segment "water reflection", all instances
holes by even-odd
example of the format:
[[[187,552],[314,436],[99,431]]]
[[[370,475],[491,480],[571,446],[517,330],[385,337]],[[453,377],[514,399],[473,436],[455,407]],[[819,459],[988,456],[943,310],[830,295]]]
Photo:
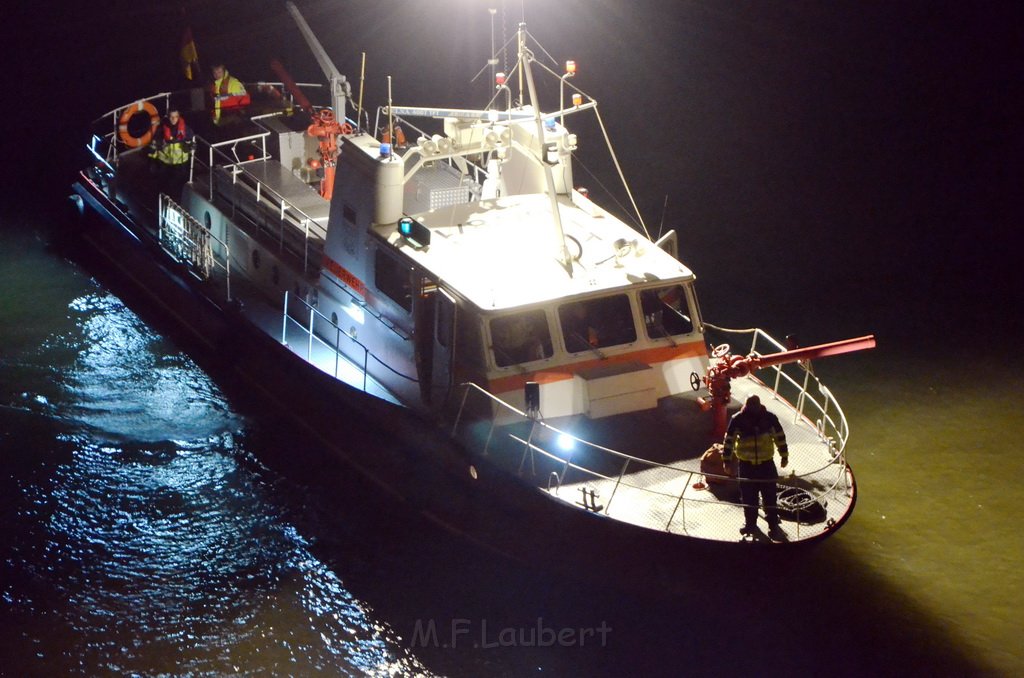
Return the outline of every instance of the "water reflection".
[[[248,425],[199,367],[156,335],[116,298],[94,288],[69,304],[75,328],[50,337],[24,363],[22,377],[34,374],[37,383],[22,382],[27,390],[6,407],[7,434],[0,439],[4,458],[21,460],[4,512],[6,531],[0,581],[3,607],[17,622],[3,627],[17,646],[5,669],[29,673],[71,671],[127,673],[361,673],[388,675],[426,672],[398,639],[315,553],[292,519],[304,504],[301,492],[259,464],[249,450]],[[47,370],[48,356],[65,355]],[[64,387],[56,392],[45,381],[56,380]]]
[[[92,428],[109,435],[129,437],[134,440],[161,440],[170,432],[185,439],[202,436],[229,426],[232,418],[222,395],[213,383],[183,354],[175,350],[150,330],[113,295],[99,291],[74,299],[69,308],[79,317],[80,337],[64,339],[77,348],[77,361],[64,379],[70,396],[67,411]]]

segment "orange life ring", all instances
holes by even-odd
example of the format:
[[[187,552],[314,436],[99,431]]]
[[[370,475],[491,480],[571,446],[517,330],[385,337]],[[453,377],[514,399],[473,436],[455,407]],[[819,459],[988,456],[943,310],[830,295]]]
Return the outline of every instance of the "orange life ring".
[[[125,108],[120,116],[118,130],[118,136],[125,145],[131,148],[144,147],[150,143],[160,123],[160,117],[154,105],[148,101],[140,101]],[[132,135],[128,128],[129,121],[139,113],[147,113],[150,117],[150,125],[146,132],[137,137]]]

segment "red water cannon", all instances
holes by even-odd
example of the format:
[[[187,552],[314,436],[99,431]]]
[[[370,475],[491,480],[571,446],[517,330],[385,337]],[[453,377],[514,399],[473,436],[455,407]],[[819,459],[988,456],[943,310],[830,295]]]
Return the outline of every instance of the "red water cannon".
[[[728,344],[717,345],[712,351],[707,373],[704,377],[691,373],[691,386],[697,391],[702,383],[707,387],[710,398],[697,398],[702,409],[714,411],[714,437],[724,437],[727,425],[727,408],[731,399],[731,379],[744,377],[762,368],[789,363],[798,362],[874,348],[876,344],[874,335],[867,336],[764,355],[752,354],[746,356],[732,355]]]

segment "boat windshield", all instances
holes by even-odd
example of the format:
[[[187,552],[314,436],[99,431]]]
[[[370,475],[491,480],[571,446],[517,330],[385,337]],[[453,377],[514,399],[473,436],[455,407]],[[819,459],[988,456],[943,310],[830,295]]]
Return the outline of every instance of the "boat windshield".
[[[623,294],[613,296],[591,299],[566,304],[559,307],[559,318],[567,352],[573,353],[634,342],[637,338],[629,298]]]
[[[500,368],[550,357],[553,352],[550,332],[543,310],[538,309],[495,318],[490,321],[490,330],[495,361]]]
[[[647,336],[651,339],[656,339],[692,333],[694,329],[691,314],[688,307],[685,289],[680,285],[671,286],[644,290],[640,292],[640,299],[644,317]]]

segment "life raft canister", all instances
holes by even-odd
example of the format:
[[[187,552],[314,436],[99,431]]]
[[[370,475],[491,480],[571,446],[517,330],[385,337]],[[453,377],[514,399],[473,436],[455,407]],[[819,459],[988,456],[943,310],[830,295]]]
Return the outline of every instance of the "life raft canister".
[[[118,130],[118,136],[125,145],[131,148],[144,147],[150,143],[160,123],[160,117],[154,105],[148,101],[140,101],[125,108],[120,116]],[[150,125],[141,136],[133,136],[129,130],[129,120],[141,113],[148,113],[150,117]]]

